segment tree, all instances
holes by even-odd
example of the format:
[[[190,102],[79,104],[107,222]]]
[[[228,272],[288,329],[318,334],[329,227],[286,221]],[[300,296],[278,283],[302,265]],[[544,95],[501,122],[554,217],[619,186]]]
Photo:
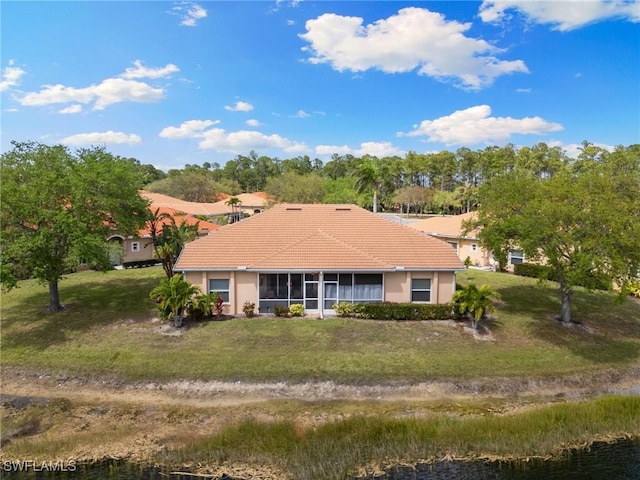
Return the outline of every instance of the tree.
[[[373,212],[377,214],[378,206],[378,195],[382,186],[383,174],[381,169],[373,157],[365,156],[362,160],[356,171],[356,181],[355,186],[358,193],[372,192],[373,196]]]
[[[613,162],[617,157],[609,156],[578,173],[566,168],[545,179],[530,172],[516,171],[496,177],[482,188],[478,224],[482,228],[479,237],[484,246],[503,255],[511,248],[521,249],[528,259],[545,263],[554,270],[559,283],[561,302],[560,318],[563,323],[571,322],[571,300],[574,287],[578,285],[594,288],[604,283],[623,285],[640,272],[640,158],[629,155],[622,169],[618,169],[619,162]]]
[[[160,213],[157,208],[151,215],[149,220],[147,221],[152,239],[155,253],[160,262],[167,277],[170,278],[174,275],[173,266],[185,245],[197,237],[199,222],[190,225],[184,220],[178,225],[170,214],[166,213]]]
[[[401,205],[407,205],[406,213],[408,218],[411,207],[416,207],[416,209],[421,215],[423,212],[424,206],[432,201],[434,194],[432,189],[419,186],[412,186],[406,187],[400,189],[393,198],[393,201]]]
[[[240,206],[242,203],[240,199],[234,196],[228,199],[225,203],[226,205],[231,207],[232,211],[231,219],[231,223],[239,221],[243,218],[243,213],[240,208]]]
[[[49,146],[33,142],[13,143],[13,149],[1,155],[2,183],[1,226],[2,240],[3,284],[9,287],[16,271],[27,268],[35,278],[49,285],[49,311],[62,311],[57,283],[81,262],[90,263],[100,270],[110,268],[107,237],[110,230],[116,228],[121,232],[133,234],[143,226],[148,214],[146,201],[138,195],[139,178],[131,161],[111,155],[103,148],[82,149],[73,154],[63,145]]]
[[[458,307],[461,314],[468,314],[472,325],[472,329],[477,329],[479,322],[487,313],[491,313],[495,311],[495,307],[492,300],[497,296],[488,285],[483,285],[479,288],[473,283],[470,284],[455,292],[453,298],[454,302]]]
[[[267,179],[266,191],[278,200],[283,202],[292,203],[319,203],[322,199],[325,193],[324,188],[324,180],[318,174],[312,173],[313,174],[300,175],[290,170],[279,177],[274,177]]]
[[[160,284],[151,291],[149,295],[151,299],[156,301],[159,305],[160,312],[169,315],[173,317],[174,325],[177,328],[181,327],[183,322],[184,312],[188,307],[193,298],[201,292],[200,288],[191,284],[180,275],[175,275],[170,278],[165,278],[161,280]]]

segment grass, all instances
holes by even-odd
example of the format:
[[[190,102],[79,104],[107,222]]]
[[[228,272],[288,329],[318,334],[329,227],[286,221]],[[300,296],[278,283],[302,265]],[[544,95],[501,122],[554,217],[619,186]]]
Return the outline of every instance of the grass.
[[[578,374],[595,374],[637,364],[640,353],[640,305],[630,299],[617,304],[612,293],[577,290],[574,296],[574,317],[590,328],[565,328],[553,320],[561,307],[554,283],[539,286],[535,280],[511,275],[471,270],[459,273],[458,282],[488,283],[501,295],[501,302],[490,328],[495,341],[478,341],[459,328],[432,322],[383,322],[336,318],[324,319],[241,318],[193,325],[181,336],[162,336],[151,319],[157,313],[148,293],[163,276],[161,268],[155,267],[103,273],[85,272],[70,275],[60,283],[61,301],[69,308],[58,314],[45,313],[49,292],[35,281],[20,282],[20,288],[2,295],[1,326],[2,364],[86,375],[107,374],[130,380],[210,379],[263,381],[274,380],[300,381],[317,380],[358,383],[452,379],[466,380],[481,377],[554,377]]]
[[[604,397],[599,399],[575,404],[552,405],[513,415],[493,416],[454,417],[440,414],[429,418],[409,419],[386,418],[374,416],[355,416],[346,420],[329,423],[314,429],[306,429],[293,422],[264,423],[251,420],[234,425],[211,437],[190,442],[178,449],[173,449],[160,456],[161,464],[221,464],[270,465],[296,479],[336,479],[353,478],[359,468],[370,466],[382,467],[386,464],[412,463],[444,457],[463,458],[521,458],[547,455],[551,452],[560,453],[558,445],[582,445],[596,438],[619,437],[627,433],[640,431],[640,399],[636,397]]]

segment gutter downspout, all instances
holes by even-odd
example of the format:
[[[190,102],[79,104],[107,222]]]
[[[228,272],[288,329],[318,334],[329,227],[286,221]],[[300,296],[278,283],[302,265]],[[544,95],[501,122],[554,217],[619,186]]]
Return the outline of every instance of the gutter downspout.
[[[319,314],[320,319],[324,319],[324,276],[323,271],[319,271],[319,286],[318,290]]]

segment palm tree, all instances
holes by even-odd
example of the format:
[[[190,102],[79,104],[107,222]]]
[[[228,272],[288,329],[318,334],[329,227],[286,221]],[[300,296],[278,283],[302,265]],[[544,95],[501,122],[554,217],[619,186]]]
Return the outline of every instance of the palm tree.
[[[357,167],[355,187],[358,193],[373,192],[373,212],[377,214],[377,203],[378,195],[381,185],[381,175],[378,167],[371,158],[367,156],[368,157],[363,158],[362,163]]]
[[[492,291],[489,285],[483,285],[478,288],[475,284],[471,283],[470,284],[455,292],[453,298],[454,302],[458,307],[461,314],[467,313],[471,321],[472,328],[477,329],[479,322],[487,313],[491,313],[495,311],[495,307],[492,300],[497,297],[496,293]]]
[[[240,206],[242,202],[236,197],[231,197],[224,203],[227,205],[231,207],[233,213],[232,214],[232,219],[233,219],[231,223],[233,223],[240,220]]]
[[[159,285],[150,292],[150,298],[159,303],[159,308],[161,312],[173,317],[175,327],[178,328],[182,326],[184,312],[195,295],[201,294],[201,289],[197,286],[192,285],[180,275],[175,275],[170,278],[166,278],[162,279]]]

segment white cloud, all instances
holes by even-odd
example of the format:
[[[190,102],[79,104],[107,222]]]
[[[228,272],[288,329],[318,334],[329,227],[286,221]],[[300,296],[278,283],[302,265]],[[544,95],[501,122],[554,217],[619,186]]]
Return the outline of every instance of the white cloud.
[[[182,123],[179,128],[171,126],[165,128],[160,132],[159,136],[163,138],[177,139],[182,138],[192,138],[200,136],[203,136],[205,129],[213,125],[220,123],[219,121],[203,120],[191,120]]]
[[[241,111],[245,112],[252,111],[254,107],[249,103],[241,101],[239,101],[233,106],[224,106],[225,110],[232,111]]]
[[[125,79],[148,78],[155,79],[169,76],[180,71],[176,65],[170,63],[163,67],[159,67],[155,68],[151,67],[145,67],[140,60],[135,60],[134,63],[135,67],[128,67],[120,77]]]
[[[9,61],[7,66],[2,71],[2,79],[0,82],[0,92],[5,91],[15,86],[19,85],[21,77],[26,74],[26,71],[19,67],[15,67],[13,61]]]
[[[185,1],[176,3],[169,13],[177,15],[181,18],[180,26],[186,26],[193,27],[197,26],[197,22],[202,19],[207,17],[207,11],[201,6],[194,2]]]
[[[310,55],[309,62],[315,64],[329,63],[335,70],[358,72],[375,69],[388,73],[410,72],[417,69],[418,74],[432,77],[440,81],[450,81],[464,89],[477,90],[492,84],[494,79],[502,75],[518,72],[528,73],[528,69],[522,60],[506,61],[500,60],[495,56],[503,51],[484,40],[472,38],[464,35],[472,24],[446,20],[442,14],[419,8],[403,8],[394,16],[363,26],[363,18],[326,14],[306,22],[307,32],[299,36],[310,43],[302,49]]]
[[[513,134],[541,134],[563,130],[562,124],[548,122],[540,117],[527,117],[519,119],[508,117],[491,117],[491,108],[487,105],[481,105],[462,110],[456,111],[450,115],[431,120],[424,120],[413,130],[407,133],[399,133],[398,136],[426,136],[430,142],[436,142],[451,145],[472,145],[483,142],[501,142],[506,140]]]
[[[64,114],[71,114],[80,113],[82,110],[82,106],[78,104],[75,104],[68,107],[62,109],[57,113]]]
[[[256,127],[264,125],[259,121],[256,119],[250,119],[246,121],[246,124],[249,126]]]
[[[82,88],[68,87],[60,84],[54,85],[44,85],[39,92],[29,92],[19,99],[20,104],[31,107],[36,106],[48,105],[56,103],[76,103],[87,104],[95,101],[93,110],[102,110],[107,106],[116,103],[130,101],[130,102],[147,103],[156,102],[164,98],[164,88],[155,88],[145,83],[134,80],[126,80],[122,78],[108,78],[98,84]]]
[[[365,155],[375,156],[379,158],[395,156],[403,156],[406,152],[396,147],[390,142],[364,142],[360,144],[360,148],[352,148],[346,145],[341,146],[325,145],[319,145],[315,147],[315,152],[320,155],[331,155],[335,153],[342,155],[351,154],[358,157]]]
[[[517,91],[515,92],[520,93],[531,93],[532,91],[532,89],[530,88],[519,88],[515,90]]]
[[[108,131],[106,132],[98,132],[78,134],[67,137],[61,140],[60,143],[71,145],[85,145],[108,144],[141,144],[141,137],[135,134],[128,134],[121,132]]]
[[[77,88],[60,84],[43,86],[40,91],[27,93],[17,100],[24,106],[40,106],[59,103],[89,104],[94,102],[93,110],[101,110],[112,104],[128,101],[140,103],[147,103],[156,102],[164,98],[165,89],[153,87],[149,84],[131,79],[144,77],[159,78],[179,70],[175,65],[170,64],[160,68],[152,68],[144,67],[139,61],[135,61],[136,68],[129,68],[120,77],[108,78],[98,84],[94,84],[87,87]]]
[[[565,144],[560,141],[550,141],[545,143],[550,147],[560,147],[565,153],[568,156],[575,159],[578,158],[579,154],[582,153],[583,145],[582,143],[578,144],[579,143]],[[593,146],[601,148],[610,152],[614,151],[616,147],[601,143],[593,143]]]
[[[238,153],[245,152],[251,150],[280,149],[288,153],[301,153],[309,150],[305,144],[293,141],[276,134],[266,135],[257,131],[246,131],[246,130],[231,132],[227,132],[223,129],[216,128],[206,131],[203,136],[203,140],[199,144],[199,148]]]
[[[182,123],[179,127],[166,127],[160,133],[160,137],[173,139],[180,138],[190,138],[199,139],[199,148],[205,150],[210,149],[225,152],[240,153],[252,150],[280,149],[288,153],[301,153],[309,150],[306,144],[293,141],[276,134],[268,135],[252,130],[244,130],[229,132],[221,128],[207,128],[218,123],[208,120],[193,120]]]
[[[145,83],[131,80],[112,78],[104,81],[94,88],[96,99],[94,110],[100,110],[109,105],[125,101],[129,101],[141,103],[147,103],[159,101],[164,97],[164,90],[160,88],[154,88]]]
[[[312,115],[308,113],[303,110],[299,110],[294,116],[294,117],[299,118],[307,118],[311,116]]]
[[[507,12],[514,10],[519,12],[533,22],[543,24],[551,24],[554,30],[566,31],[578,28],[591,23],[611,19],[624,19],[633,22],[640,22],[640,5],[637,0],[587,0],[541,1],[499,0],[484,0],[480,8],[479,16],[486,23],[498,23],[508,20],[510,16]]]

